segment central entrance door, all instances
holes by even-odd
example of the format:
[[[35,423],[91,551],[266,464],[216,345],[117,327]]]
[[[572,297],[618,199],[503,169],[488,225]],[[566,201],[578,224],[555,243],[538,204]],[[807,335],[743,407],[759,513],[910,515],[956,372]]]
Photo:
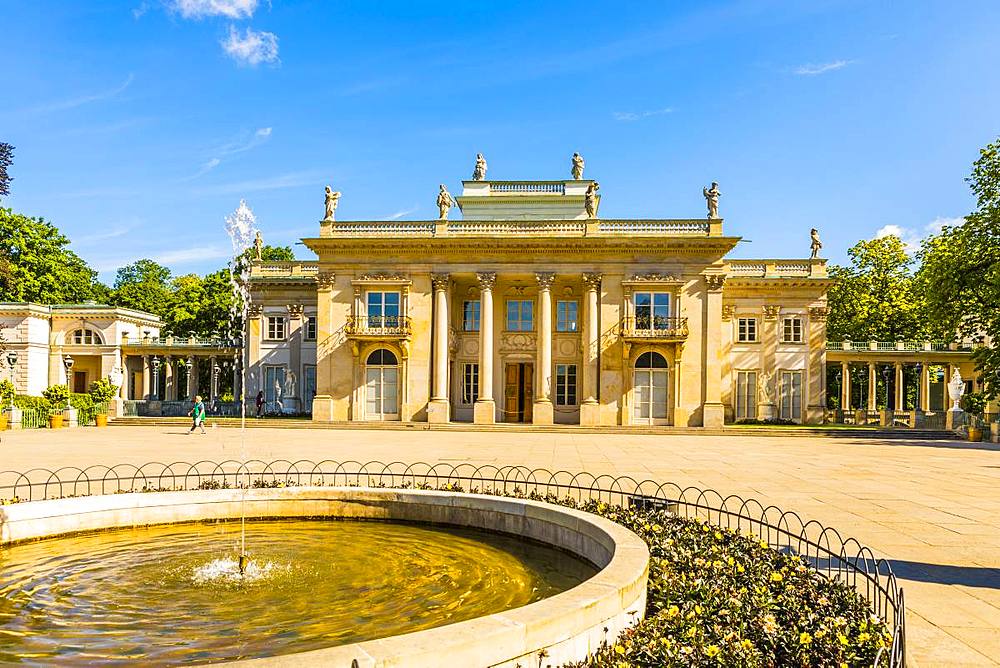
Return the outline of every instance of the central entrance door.
[[[398,365],[397,358],[391,351],[384,349],[378,349],[370,354],[367,359],[365,373],[365,392],[366,404],[365,417],[369,420],[399,420]]]
[[[647,352],[640,355],[635,364],[633,380],[634,398],[634,406],[633,423],[638,424],[666,424],[668,419],[668,369],[666,359],[657,352]]]
[[[533,363],[508,363],[505,368],[504,417],[504,422],[532,422],[533,395]]]

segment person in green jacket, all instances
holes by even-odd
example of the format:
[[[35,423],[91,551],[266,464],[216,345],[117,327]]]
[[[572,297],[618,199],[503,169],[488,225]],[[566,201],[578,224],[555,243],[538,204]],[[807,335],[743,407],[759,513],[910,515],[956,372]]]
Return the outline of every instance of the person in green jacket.
[[[191,429],[188,433],[189,435],[194,432],[196,428],[200,427],[202,435],[207,433],[204,427],[205,413],[206,413],[204,404],[201,396],[197,395],[194,400],[194,405],[191,411],[187,415],[192,416],[193,422]]]

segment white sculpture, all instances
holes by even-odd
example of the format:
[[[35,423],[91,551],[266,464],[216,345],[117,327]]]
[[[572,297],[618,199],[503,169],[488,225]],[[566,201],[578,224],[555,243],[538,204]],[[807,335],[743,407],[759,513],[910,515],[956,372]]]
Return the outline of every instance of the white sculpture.
[[[598,205],[597,192],[600,186],[598,182],[593,182],[589,184],[585,193],[585,209],[588,218],[596,218]]]
[[[328,184],[325,189],[325,206],[326,208],[324,221],[334,221],[335,217],[335,213],[342,193],[333,190]]]
[[[758,389],[759,399],[761,404],[771,404],[771,375],[767,373],[762,373],[759,378]]]
[[[476,181],[486,180],[487,164],[485,159],[481,153],[477,153],[477,156],[472,179]]]
[[[713,181],[710,188],[703,188],[703,194],[706,200],[708,211],[708,219],[718,219],[718,201],[721,194],[718,188],[718,183]]]
[[[289,370],[286,376],[284,386],[284,396],[290,398],[296,396],[296,376],[294,371]]]
[[[254,243],[255,255],[256,260],[261,261],[262,259],[263,240],[260,231],[258,230],[255,235]]]
[[[571,173],[574,180],[582,180],[585,165],[584,160],[580,154],[575,152],[573,155],[572,160]]]
[[[439,220],[447,220],[449,209],[457,203],[446,188],[444,184],[439,185],[439,193],[436,202],[439,209]]]
[[[960,372],[956,367],[953,372],[950,382],[948,384],[949,397],[954,404],[950,410],[956,412],[960,411],[959,403],[965,392],[965,384],[961,376]]]
[[[818,231],[816,228],[812,228],[810,233],[811,241],[811,254],[810,259],[814,259],[818,258],[820,249],[823,247],[819,237]]]

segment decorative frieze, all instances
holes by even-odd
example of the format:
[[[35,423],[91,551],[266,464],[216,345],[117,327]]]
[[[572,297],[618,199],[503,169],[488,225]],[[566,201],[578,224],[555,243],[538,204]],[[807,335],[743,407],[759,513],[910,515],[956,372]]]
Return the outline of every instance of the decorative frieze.
[[[717,292],[722,290],[726,280],[726,276],[722,274],[707,274],[702,277],[704,278],[707,290],[711,292]]]
[[[773,321],[777,319],[780,313],[781,308],[780,305],[764,305],[763,308],[764,319],[769,321]]]
[[[674,275],[670,274],[655,272],[648,272],[650,273],[637,274],[633,274],[629,281],[636,282],[656,282],[667,283],[665,282],[675,283],[680,281],[680,279]]]
[[[481,290],[491,290],[495,287],[497,274],[494,272],[478,272],[476,275],[479,286]]]
[[[405,274],[399,273],[378,272],[374,273],[367,273],[360,275],[357,280],[365,282],[398,282],[407,281],[410,279]]]

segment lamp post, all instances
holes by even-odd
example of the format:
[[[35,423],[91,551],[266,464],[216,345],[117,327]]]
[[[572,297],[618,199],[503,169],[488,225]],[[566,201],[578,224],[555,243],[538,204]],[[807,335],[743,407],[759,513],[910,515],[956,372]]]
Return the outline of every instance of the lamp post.
[[[11,384],[14,390],[11,395],[10,410],[13,414],[14,404],[14,395],[16,392],[16,386],[14,380],[14,372],[18,359],[18,355],[17,351],[11,350],[7,352],[6,360],[9,368]]]
[[[915,410],[918,414],[921,410],[922,378],[922,363],[918,362],[915,366],[917,373],[917,388],[915,404]]]
[[[193,357],[188,357],[183,363],[186,369],[187,395],[189,395],[188,399],[193,399],[191,376],[192,371],[193,367]]]
[[[161,362],[158,356],[154,356],[151,362],[153,369],[153,401],[159,400],[159,371]]]
[[[885,409],[889,411],[889,370],[888,366],[883,366],[882,372],[883,382],[885,394]],[[892,407],[895,409],[896,407]]]
[[[842,412],[843,407],[841,404],[844,393],[842,383],[842,373],[839,369],[836,370],[834,375],[838,389],[838,398],[837,405]]]

